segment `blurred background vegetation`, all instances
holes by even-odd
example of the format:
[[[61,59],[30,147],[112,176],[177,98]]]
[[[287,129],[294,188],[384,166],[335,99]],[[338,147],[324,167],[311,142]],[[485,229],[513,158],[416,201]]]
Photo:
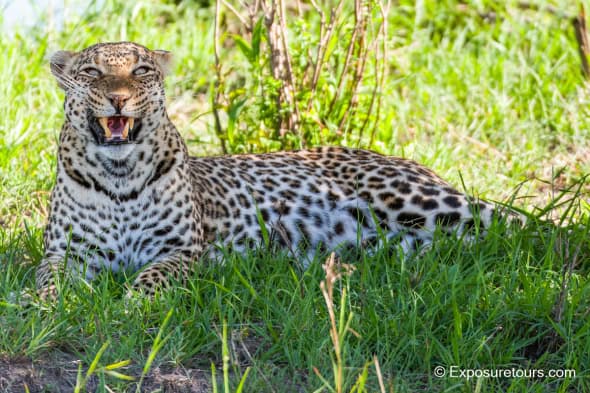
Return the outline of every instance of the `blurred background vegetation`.
[[[253,358],[263,368],[254,371],[253,386],[279,385],[292,378],[297,382],[284,388],[290,391],[318,386],[313,366],[328,376],[332,362],[324,305],[318,287],[319,265],[302,274],[270,256],[240,259],[232,257],[224,267],[205,268],[188,292],[147,307],[146,313],[128,314],[120,283],[102,279],[92,291],[80,284],[50,317],[37,309],[24,314],[6,298],[28,284],[42,252],[41,235],[55,172],[57,139],[63,119],[63,95],[49,72],[48,57],[58,49],[79,50],[98,42],[127,40],[173,52],[176,62],[166,82],[168,111],[194,155],[273,151],[329,144],[359,147],[418,160],[466,192],[497,201],[514,200],[516,205],[540,215],[588,220],[590,187],[585,179],[590,172],[590,125],[588,89],[572,21],[579,16],[579,4],[572,1],[411,0],[243,0],[145,1],[64,1],[65,7],[44,8],[41,1],[29,3],[38,13],[4,14],[0,19],[0,330],[1,352],[35,357],[47,349],[63,348],[90,365],[94,355],[110,338],[115,342],[104,355],[111,361],[131,358],[141,365],[152,342],[153,325],[174,308],[173,335],[166,347],[164,361],[176,365],[218,354],[216,330],[226,318],[240,337],[261,344]],[[587,255],[588,228],[564,236],[555,227],[549,234],[525,233],[508,239],[496,235],[469,251],[460,243],[445,243],[415,264],[395,261],[383,253],[359,262],[346,311],[355,310],[354,327],[365,336],[344,355],[353,366],[348,382],[350,387],[364,364],[377,354],[386,372],[386,384],[397,391],[435,390],[482,391],[480,382],[432,379],[432,366],[439,363],[472,366],[511,365],[578,369],[578,380],[486,380],[489,391],[581,391],[588,388],[587,372],[589,341],[587,260],[576,270],[577,255]],[[560,215],[553,197],[573,211]],[[0,1],[5,9],[24,2]],[[373,388],[379,387],[371,370]]]
[[[0,74],[3,80],[0,91],[0,172],[2,185],[0,211],[3,221],[19,220],[25,205],[32,216],[46,204],[44,191],[50,189],[55,161],[55,143],[63,117],[60,104],[62,97],[48,70],[47,57],[57,49],[79,50],[100,41],[132,40],[152,48],[163,48],[174,52],[176,63],[167,83],[169,112],[195,154],[259,152],[326,144],[356,146],[411,158],[426,164],[460,187],[461,177],[469,191],[491,199],[507,200],[523,181],[520,204],[528,207],[546,204],[551,190],[566,186],[590,170],[586,83],[582,74],[572,21],[579,11],[575,2],[461,1],[293,1],[219,2],[217,13],[214,1],[147,1],[129,2],[108,0],[93,2],[65,2],[65,9],[44,13],[44,8],[36,8],[40,17],[22,16],[24,23],[2,20]]]
[[[49,72],[46,59],[56,49],[79,50],[100,41],[132,40],[151,48],[163,48],[174,52],[176,63],[167,83],[169,112],[195,154],[259,152],[327,144],[356,146],[411,158],[428,165],[460,187],[462,179],[468,191],[496,200],[507,200],[524,181],[518,195],[526,208],[546,204],[551,191],[565,187],[590,170],[586,83],[582,74],[572,21],[579,13],[575,2],[417,1],[354,0],[344,1],[219,1],[217,11],[215,1],[147,1],[129,2],[108,0],[91,2],[65,2],[66,8],[47,12],[38,6],[39,19],[23,15],[23,23],[3,19],[0,67],[1,86],[0,133],[1,215],[4,221],[18,220],[24,204],[34,211],[45,205],[44,191],[50,189],[55,161],[55,143],[63,117],[60,104],[62,97]]]

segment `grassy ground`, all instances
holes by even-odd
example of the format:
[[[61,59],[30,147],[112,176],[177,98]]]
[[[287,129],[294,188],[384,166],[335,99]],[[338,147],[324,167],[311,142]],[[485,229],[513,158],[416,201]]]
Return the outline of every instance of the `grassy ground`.
[[[36,30],[0,36],[0,215],[0,391],[72,391],[72,385],[87,385],[88,391],[210,391],[215,380],[224,391],[224,364],[232,391],[246,372],[244,391],[331,391],[337,366],[327,304],[333,304],[340,328],[345,391],[366,375],[367,391],[380,391],[379,374],[387,391],[536,392],[589,390],[590,339],[589,212],[590,134],[587,93],[570,21],[562,15],[574,15],[578,8],[554,2],[559,13],[521,8],[515,2],[400,2],[389,11],[388,70],[381,95],[382,109],[371,149],[420,160],[456,185],[478,195],[498,201],[510,200],[533,215],[564,221],[569,230],[533,221],[528,228],[507,234],[501,227],[492,228],[484,240],[470,246],[444,237],[422,257],[403,261],[383,251],[355,258],[356,271],[336,282],[334,298],[326,304],[319,285],[325,277],[320,260],[304,272],[289,258],[256,251],[246,256],[229,256],[225,266],[203,266],[188,285],[151,302],[126,303],[122,296],[125,279],[106,275],[91,284],[72,282],[53,309],[41,305],[22,308],[14,295],[31,286],[34,269],[42,254],[42,231],[49,193],[54,179],[56,140],[62,120],[61,94],[50,75],[46,58],[54,49],[81,49],[97,41],[134,40],[152,48],[168,49],[176,53],[176,66],[167,82],[170,113],[195,154],[220,153],[210,106],[213,69],[213,10],[186,4],[179,9],[151,2],[123,3],[107,1],[104,9],[89,9],[86,16],[66,18],[64,30],[50,29],[42,23]],[[255,73],[229,39],[219,53],[230,84],[237,86]],[[458,369],[543,370],[545,377],[470,378],[452,377]],[[546,375],[561,368],[577,371],[573,378]],[[349,137],[337,142],[368,147],[367,139]],[[269,150],[276,146],[261,139],[246,149]],[[136,377],[135,381],[123,380],[112,371]],[[437,365],[445,368],[445,377],[435,376]],[[243,96],[257,96],[245,83]],[[231,30],[231,14],[221,29]]]

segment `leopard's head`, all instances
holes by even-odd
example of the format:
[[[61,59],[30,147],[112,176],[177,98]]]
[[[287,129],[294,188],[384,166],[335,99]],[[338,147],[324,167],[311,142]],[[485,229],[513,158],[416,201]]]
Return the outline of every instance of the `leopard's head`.
[[[51,69],[59,84],[66,94],[64,106],[66,119],[80,136],[99,147],[136,143],[146,136],[149,131],[156,127],[162,117],[166,116],[165,108],[164,77],[171,64],[171,56],[169,52],[160,50],[150,50],[138,44],[127,42],[100,43],[78,52],[58,51],[50,58]]]

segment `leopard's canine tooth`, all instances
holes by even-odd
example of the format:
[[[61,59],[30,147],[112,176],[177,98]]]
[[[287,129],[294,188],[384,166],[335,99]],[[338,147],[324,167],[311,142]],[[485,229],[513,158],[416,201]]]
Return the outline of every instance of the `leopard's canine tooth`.
[[[108,118],[104,117],[99,117],[98,120],[103,129],[105,133],[105,137],[108,138],[109,138],[113,135],[112,134],[108,126]]]
[[[129,130],[133,130],[134,126],[134,118],[130,118],[132,117],[128,118]]]
[[[122,138],[125,139],[127,138],[130,127],[130,118],[125,122],[125,126],[122,132]]]

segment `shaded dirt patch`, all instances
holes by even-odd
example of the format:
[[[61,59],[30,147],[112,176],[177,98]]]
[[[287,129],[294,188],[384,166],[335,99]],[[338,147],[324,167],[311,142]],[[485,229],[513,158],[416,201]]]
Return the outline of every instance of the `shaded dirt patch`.
[[[74,356],[62,353],[51,355],[34,361],[23,357],[0,357],[0,392],[7,393],[20,393],[28,390],[32,393],[72,392],[76,384],[78,368],[78,362]],[[156,391],[172,393],[180,393],[191,392],[198,393],[211,391],[210,372],[201,369],[157,367],[153,369],[143,381],[141,391],[149,392]],[[97,377],[92,377],[86,387],[87,391],[91,392],[96,390],[99,382]],[[126,375],[136,376],[136,381],[141,373],[141,368],[132,368],[125,370]],[[136,383],[129,383],[129,391],[135,391]]]

